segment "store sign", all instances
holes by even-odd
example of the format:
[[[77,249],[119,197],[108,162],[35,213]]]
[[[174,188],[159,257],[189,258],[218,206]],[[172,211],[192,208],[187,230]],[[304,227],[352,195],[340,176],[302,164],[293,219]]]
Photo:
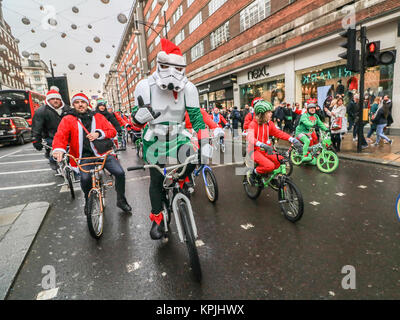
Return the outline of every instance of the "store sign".
[[[264,65],[264,66],[251,70],[248,73],[248,80],[259,79],[259,78],[269,76],[269,73],[267,73],[267,68],[270,66],[268,65]]]
[[[208,84],[207,87],[197,90],[199,91],[199,95],[200,94],[206,93],[210,91],[210,84]]]
[[[316,82],[323,81],[345,77],[350,77],[354,74],[352,72],[346,69],[346,67],[342,66],[341,67],[337,67],[328,69],[325,69],[319,72],[315,72],[307,74],[303,74],[303,78],[302,83],[303,85]]]

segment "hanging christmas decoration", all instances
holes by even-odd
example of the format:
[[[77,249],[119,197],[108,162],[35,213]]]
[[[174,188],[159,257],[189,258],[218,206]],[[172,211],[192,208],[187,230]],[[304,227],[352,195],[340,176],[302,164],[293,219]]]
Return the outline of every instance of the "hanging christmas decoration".
[[[99,65],[103,68],[105,65],[102,63]]]
[[[30,24],[30,20],[26,17],[23,17],[21,21],[22,21],[23,24],[28,25]]]
[[[96,73],[92,76],[96,79],[97,79],[101,76],[97,73]]]
[[[78,8],[74,6],[73,8],[72,6],[72,10],[74,13],[78,13],[79,11],[79,9]]]
[[[88,26],[89,29],[92,29],[92,25],[90,23]]]
[[[75,30],[77,29],[77,26],[74,24],[73,25],[72,23],[71,28]]]
[[[62,33],[61,36],[63,38],[64,38],[68,35],[66,33]]]
[[[120,13],[117,18],[118,20],[121,24],[125,24],[128,20],[125,14],[121,13]]]
[[[75,65],[73,64],[69,64],[68,67],[70,70],[74,70],[75,69]]]
[[[106,55],[106,58],[109,59],[110,57],[110,55]]]
[[[42,48],[46,48],[47,46],[45,42],[41,42],[40,45]]]
[[[95,41],[93,42],[99,43],[100,42],[100,38],[96,36],[96,38],[95,36],[93,40]]]
[[[33,29],[30,30],[32,31],[30,32],[35,33],[35,30]]]
[[[15,41],[18,45],[20,42],[20,40],[19,39],[15,39]]]
[[[90,53],[94,51],[93,50],[92,47],[88,46],[85,48],[86,52]]]
[[[30,54],[29,52],[25,51],[23,51],[22,54],[23,57],[28,58],[29,58]]]
[[[107,4],[111,1],[109,0],[102,0],[101,1],[103,4]]]
[[[57,26],[58,23],[57,20],[56,20],[52,18],[51,18],[49,19],[48,20],[48,24],[54,27]]]

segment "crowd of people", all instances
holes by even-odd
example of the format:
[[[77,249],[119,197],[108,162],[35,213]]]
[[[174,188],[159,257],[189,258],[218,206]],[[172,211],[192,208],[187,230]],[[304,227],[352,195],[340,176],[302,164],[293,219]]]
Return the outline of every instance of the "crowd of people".
[[[310,98],[302,105],[299,103],[291,103],[282,102],[273,109],[272,120],[277,128],[291,135],[294,135],[300,119],[303,114],[307,113],[307,106],[313,103],[316,107],[316,113],[321,121],[330,129],[332,140],[334,147],[337,152],[341,152],[341,143],[346,133],[351,134],[354,142],[358,141],[359,121],[359,106],[360,96],[355,89],[346,95],[344,92],[336,92],[335,96],[329,95],[322,106],[318,106],[317,99]],[[382,139],[384,143],[392,144],[394,140],[387,137],[384,132],[393,123],[392,112],[392,101],[388,95],[380,96],[376,97],[366,91],[364,98],[364,109],[368,109],[368,121],[363,117],[361,143],[363,149],[372,146],[379,146]],[[257,97],[251,104],[247,104],[240,110],[236,107],[224,108],[220,106],[215,107],[208,112],[214,117],[221,117],[221,121],[224,125],[233,129],[233,138],[237,137],[239,127],[242,131],[246,131],[246,116],[248,120],[254,117],[254,104],[257,100]],[[364,131],[364,127],[369,123],[369,130],[365,138]],[[372,141],[372,136],[375,132],[376,139]]]

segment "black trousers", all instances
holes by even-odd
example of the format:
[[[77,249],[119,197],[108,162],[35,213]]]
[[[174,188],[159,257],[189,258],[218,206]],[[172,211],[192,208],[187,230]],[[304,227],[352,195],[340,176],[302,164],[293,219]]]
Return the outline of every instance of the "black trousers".
[[[117,199],[124,199],[125,195],[125,172],[119,162],[115,157],[110,155],[108,156],[105,164],[105,168],[115,177],[115,187],[117,194]],[[81,187],[85,195],[85,199],[87,199],[89,192],[92,188],[92,184],[91,175],[82,171],[80,171],[81,178],[80,183],[81,183]],[[82,160],[80,164],[87,163],[96,162],[96,160],[92,160],[88,159],[89,160]],[[87,170],[91,169],[95,166],[85,166],[84,169]]]
[[[162,201],[165,196],[163,186],[164,177],[157,169],[151,168],[150,171],[150,186],[149,190],[151,206],[152,207],[151,212],[156,215],[160,213],[163,210]],[[184,179],[188,176],[190,177],[196,166],[195,164],[188,164],[184,176],[181,178]],[[160,167],[164,167],[161,164]]]
[[[332,133],[331,131],[331,137],[333,146],[338,153],[340,151],[341,143],[341,134],[339,133]]]

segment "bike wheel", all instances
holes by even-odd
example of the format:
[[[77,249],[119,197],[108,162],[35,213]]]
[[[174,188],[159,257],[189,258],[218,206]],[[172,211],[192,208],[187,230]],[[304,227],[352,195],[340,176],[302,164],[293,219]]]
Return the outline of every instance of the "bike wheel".
[[[299,189],[290,179],[286,178],[282,182],[279,189],[278,195],[279,203],[281,210],[285,217],[287,219],[292,222],[295,222],[301,219],[304,211],[304,203],[302,195]]]
[[[178,205],[180,217],[182,222],[182,225],[185,236],[185,240],[189,255],[190,263],[193,273],[197,281],[201,282],[202,276],[201,267],[196,245],[193,231],[188,211],[186,202],[180,201],[179,205]]]
[[[210,202],[215,203],[218,199],[218,187],[216,178],[214,174],[211,169],[207,168],[205,168],[203,172],[204,173],[205,181],[205,188],[207,196]]]
[[[289,176],[292,174],[293,170],[293,163],[291,157],[290,152],[285,152],[285,154],[283,155],[286,161],[285,160],[286,171],[286,175]]]
[[[100,201],[100,196],[98,192],[91,192],[88,199],[89,203],[88,204],[88,208],[87,221],[90,234],[93,238],[98,239],[100,238],[103,232],[104,220],[104,213]]]
[[[292,163],[293,164],[297,166],[299,166],[301,164],[302,156],[303,155],[301,155],[296,151],[298,150],[292,149],[290,152],[289,157]]]
[[[317,166],[319,170],[325,173],[331,173],[337,169],[339,164],[339,159],[336,153],[332,151],[328,150],[326,151],[321,153],[317,158]]]
[[[144,144],[140,143],[138,151],[138,154],[139,158],[143,159],[143,145]]]
[[[248,180],[247,179],[247,175],[245,175],[243,181],[243,185],[246,193],[249,198],[255,200],[253,199],[257,199],[261,193],[261,192],[263,188],[262,186],[256,186],[249,184]]]
[[[73,174],[72,170],[68,167],[65,168],[65,173],[68,185],[72,199],[75,199],[75,194],[73,184]]]

